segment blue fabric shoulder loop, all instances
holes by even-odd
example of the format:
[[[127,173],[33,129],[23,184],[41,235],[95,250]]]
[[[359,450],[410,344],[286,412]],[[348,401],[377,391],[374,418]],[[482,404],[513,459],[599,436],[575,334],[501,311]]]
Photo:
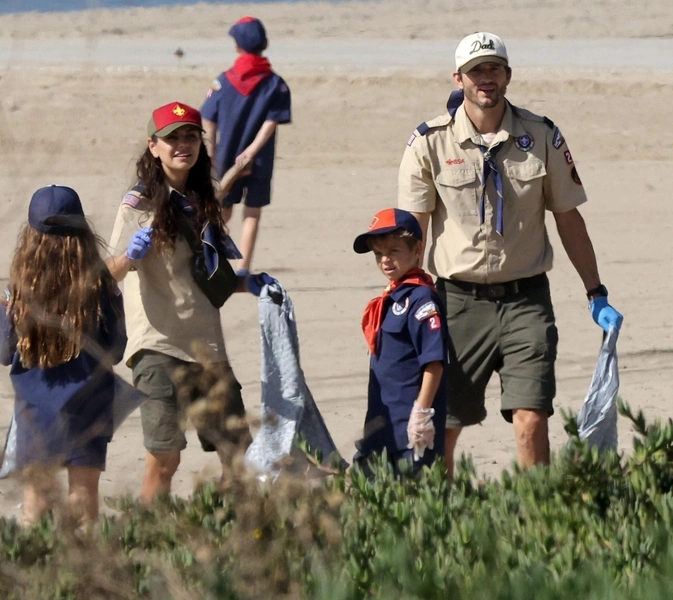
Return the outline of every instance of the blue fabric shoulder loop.
[[[417,128],[418,133],[422,136],[424,136],[430,128],[427,124],[426,122],[422,122]]]
[[[450,95],[447,104],[447,110],[452,118],[455,118],[455,115],[458,109],[462,104],[464,100],[464,94],[462,90],[454,90]]]

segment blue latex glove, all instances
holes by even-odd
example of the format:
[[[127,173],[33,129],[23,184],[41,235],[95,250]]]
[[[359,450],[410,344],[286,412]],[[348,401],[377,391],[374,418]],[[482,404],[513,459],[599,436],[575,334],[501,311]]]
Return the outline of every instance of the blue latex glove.
[[[619,331],[623,321],[623,315],[614,309],[608,302],[607,298],[603,296],[599,296],[591,301],[589,307],[593,320],[607,333],[612,326]]]
[[[249,274],[246,278],[246,290],[255,296],[259,297],[264,285],[270,285],[278,283],[276,279],[270,276],[266,273],[263,272],[258,274]]]
[[[132,260],[140,260],[145,257],[152,246],[152,241],[151,237],[153,232],[153,227],[145,227],[135,232],[131,237],[126,252],[127,257]]]

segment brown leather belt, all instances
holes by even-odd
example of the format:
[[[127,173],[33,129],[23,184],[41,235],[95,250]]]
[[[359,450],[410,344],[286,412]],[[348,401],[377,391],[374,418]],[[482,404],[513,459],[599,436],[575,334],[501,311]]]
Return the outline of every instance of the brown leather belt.
[[[549,283],[546,273],[542,273],[531,277],[514,280],[506,282],[489,284],[475,283],[451,279],[437,278],[437,287],[446,291],[451,291],[470,294],[478,299],[493,300],[500,300],[507,297],[516,295],[526,291],[548,287]]]

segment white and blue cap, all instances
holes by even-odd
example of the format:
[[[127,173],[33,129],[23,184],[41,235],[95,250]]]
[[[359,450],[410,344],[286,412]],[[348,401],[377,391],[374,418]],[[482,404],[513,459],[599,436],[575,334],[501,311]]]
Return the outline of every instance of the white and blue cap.
[[[501,38],[494,34],[486,32],[478,32],[467,36],[460,41],[455,51],[456,71],[468,72],[481,63],[490,62],[497,63],[508,67],[508,56],[506,47]]]
[[[88,227],[80,199],[76,191],[69,187],[56,185],[39,188],[32,196],[29,207],[28,216],[29,225],[34,229],[42,233],[65,236],[74,235]]]

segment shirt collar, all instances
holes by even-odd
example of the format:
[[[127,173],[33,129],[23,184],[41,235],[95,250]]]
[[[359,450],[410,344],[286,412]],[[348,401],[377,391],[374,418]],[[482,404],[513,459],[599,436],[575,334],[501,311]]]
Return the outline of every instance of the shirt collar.
[[[483,141],[482,137],[476,129],[466,113],[464,103],[457,109],[455,117],[454,136],[457,142],[462,145],[465,142],[469,140],[477,146],[482,145]],[[517,137],[527,134],[509,102],[505,99],[505,110],[500,127],[492,144],[504,142],[510,137]]]

